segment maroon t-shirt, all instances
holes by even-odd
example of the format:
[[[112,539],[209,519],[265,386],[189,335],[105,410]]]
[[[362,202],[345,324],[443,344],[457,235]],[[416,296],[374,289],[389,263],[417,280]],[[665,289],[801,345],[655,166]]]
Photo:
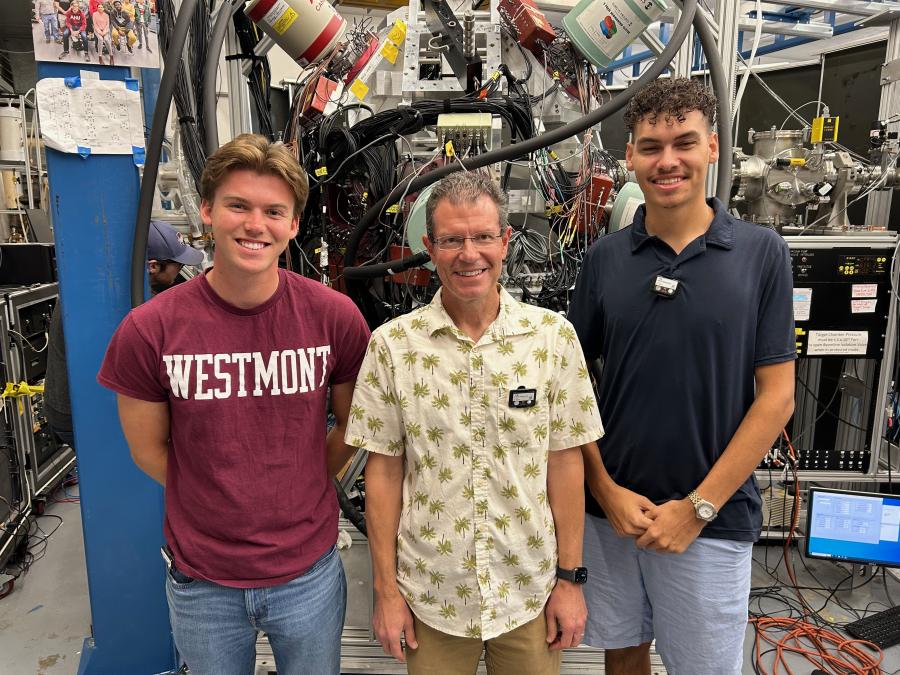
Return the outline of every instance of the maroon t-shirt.
[[[302,574],[336,542],[338,507],[326,467],[325,416],[328,386],[355,379],[367,346],[369,331],[357,308],[346,296],[295,274],[281,270],[278,290],[267,302],[250,310],[235,308],[216,295],[203,275],[165,292],[129,313],[114,334],[97,379],[101,384],[125,396],[148,401],[169,403],[171,423],[166,483],[164,532],[179,569],[188,575],[243,589],[281,584]]]

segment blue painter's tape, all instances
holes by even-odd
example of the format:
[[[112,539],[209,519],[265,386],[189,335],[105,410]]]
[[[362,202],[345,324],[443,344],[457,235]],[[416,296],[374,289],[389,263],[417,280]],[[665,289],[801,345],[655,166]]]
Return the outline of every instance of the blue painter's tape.
[[[139,81],[135,78],[125,78],[124,81],[127,89],[135,92],[139,91]]]
[[[138,146],[132,146],[132,151],[134,159],[135,166],[143,166],[145,162],[145,148]]]
[[[69,88],[76,88],[81,87],[81,80],[80,76],[72,76],[64,78],[64,84]]]
[[[85,159],[89,157],[91,153],[91,149],[88,147],[81,146],[77,146],[77,152],[81,157]]]

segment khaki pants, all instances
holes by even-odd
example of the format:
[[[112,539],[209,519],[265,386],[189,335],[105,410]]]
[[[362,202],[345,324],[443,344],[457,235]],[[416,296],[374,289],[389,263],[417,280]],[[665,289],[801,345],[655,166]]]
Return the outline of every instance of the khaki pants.
[[[561,662],[561,650],[550,651],[546,642],[546,620],[543,611],[538,617],[506,634],[484,641],[477,639],[449,635],[433,629],[414,617],[418,649],[406,651],[409,675],[475,675],[479,660],[484,650],[487,672],[491,675],[559,675]]]
[[[113,28],[111,32],[112,36],[112,41],[114,45],[118,45],[121,36],[125,36],[127,40],[127,44],[129,48],[133,46],[137,41],[137,37],[133,31],[120,31],[116,28]]]

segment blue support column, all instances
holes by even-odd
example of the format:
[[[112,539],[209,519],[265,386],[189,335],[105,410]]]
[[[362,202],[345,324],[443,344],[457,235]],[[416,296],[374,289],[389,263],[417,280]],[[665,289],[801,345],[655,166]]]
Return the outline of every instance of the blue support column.
[[[112,333],[130,308],[130,260],[140,181],[132,155],[97,155],[86,158],[47,149],[47,161],[67,352],[70,390],[81,485],[80,491],[93,635],[85,640],[78,675],[147,675],[174,670],[176,662],[164,591],[164,567],[160,554],[164,505],[162,489],[134,465],[118,421],[115,394],[97,385],[96,376]],[[98,71],[102,79],[125,79],[131,76],[128,68],[81,67],[67,64],[38,63],[38,78],[75,76],[85,69]]]
[[[161,80],[159,69],[141,69],[141,83],[145,125],[145,137],[149,140],[149,129],[156,104]]]
[[[699,37],[695,31],[694,35],[693,54],[693,62],[692,73],[701,70],[704,66],[702,46],[700,42]]]

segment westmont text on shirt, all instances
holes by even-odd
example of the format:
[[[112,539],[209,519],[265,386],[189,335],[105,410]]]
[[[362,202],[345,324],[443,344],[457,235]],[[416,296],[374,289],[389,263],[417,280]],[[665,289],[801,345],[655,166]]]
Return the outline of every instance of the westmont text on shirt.
[[[326,383],[328,359],[331,353],[330,344],[311,347],[272,351],[264,357],[262,352],[245,352],[210,354],[171,354],[162,356],[169,379],[173,395],[177,398],[200,400],[225,399],[233,397],[260,396],[267,392],[270,396],[289,395],[313,391]],[[252,382],[253,390],[246,388]]]

